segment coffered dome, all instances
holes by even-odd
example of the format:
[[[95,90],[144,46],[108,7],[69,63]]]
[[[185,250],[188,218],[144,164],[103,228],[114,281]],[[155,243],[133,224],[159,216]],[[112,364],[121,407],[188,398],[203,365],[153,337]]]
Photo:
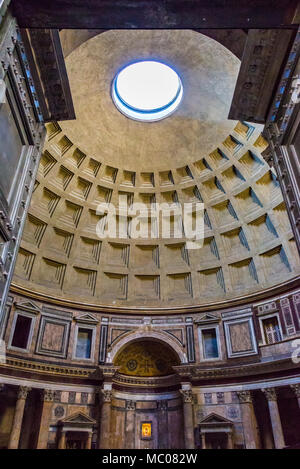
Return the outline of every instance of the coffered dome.
[[[46,144],[42,156],[16,267],[14,283],[19,289],[64,302],[83,303],[92,307],[127,308],[131,311],[142,308],[184,307],[216,304],[248,296],[267,289],[293,278],[299,273],[299,260],[281,192],[275,174],[260,155],[267,145],[260,134],[261,126],[227,119],[239,68],[239,60],[229,51],[214,40],[194,31],[129,30],[125,31],[108,31],[92,38],[75,48],[66,59],[67,67],[77,119],[73,121],[48,124]],[[96,232],[97,223],[105,224],[105,215],[96,214],[98,204],[114,204],[118,213],[119,195],[126,196],[128,204],[143,203],[150,207],[157,203],[204,203],[205,240],[201,249],[187,250],[184,224],[179,221],[181,232],[179,237],[166,239],[158,228],[155,238],[136,239],[129,233],[134,218],[127,216],[127,238],[114,237],[99,239]],[[111,96],[112,82],[122,68],[136,60],[156,60],[171,66],[180,77],[184,91],[181,103],[171,116],[157,122],[141,122],[128,118],[117,109]],[[145,218],[142,222],[148,228],[149,220]],[[176,222],[171,220],[172,230]]]

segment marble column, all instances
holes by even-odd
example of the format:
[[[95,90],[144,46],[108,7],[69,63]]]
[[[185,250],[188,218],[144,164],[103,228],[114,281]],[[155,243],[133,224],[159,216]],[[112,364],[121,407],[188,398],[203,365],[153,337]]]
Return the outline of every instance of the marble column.
[[[201,447],[202,449],[206,449],[206,441],[205,432],[201,432],[200,436],[201,438]]]
[[[269,410],[272,428],[275,447],[277,449],[282,449],[285,445],[284,437],[282,427],[278,406],[277,401],[277,396],[275,388],[265,388],[261,390],[265,395],[267,399],[268,403]]]
[[[262,429],[262,440],[263,448],[266,449],[274,449],[273,436],[271,425],[268,421],[267,423]]]
[[[100,434],[98,438],[98,444],[100,449],[111,449],[112,444],[111,439],[111,404],[113,392],[112,391],[112,381],[119,368],[110,363],[103,365],[99,366],[100,371],[101,370],[103,378],[103,387],[99,391],[100,398],[100,402],[102,403],[100,415]]]
[[[231,432],[228,433],[228,438],[227,449],[234,449],[233,440],[233,433]]]
[[[92,436],[93,436],[92,432],[89,432],[88,435],[86,442],[85,449],[91,449],[92,445]]]
[[[64,431],[62,431],[59,438],[58,449],[65,449],[66,447],[66,432]]]
[[[41,419],[39,433],[38,438],[37,449],[47,449],[48,438],[49,428],[51,418],[51,414],[54,400],[54,390],[45,389],[43,391],[42,398],[43,406]]]
[[[245,441],[245,445],[247,449],[255,449],[259,448],[259,442],[258,427],[253,405],[251,393],[250,391],[238,391],[237,394],[239,399],[242,412],[242,418],[244,433]]]
[[[135,416],[136,402],[132,400],[127,400],[126,403],[126,412],[125,429],[125,433],[126,449],[134,449],[135,447]]]
[[[158,448],[161,449],[168,449],[169,447],[168,434],[169,436],[168,423],[168,401],[166,400],[158,400],[157,403],[157,408],[158,430]]]
[[[297,399],[299,407],[300,409],[300,384],[292,384],[294,385],[290,385],[290,387],[294,393]]]
[[[112,392],[112,388],[108,389],[101,389],[102,398],[102,402],[100,422],[100,434],[99,449],[110,449],[111,443],[111,434],[110,430],[111,426],[111,408]]]
[[[181,389],[180,391],[183,397],[183,411],[184,423],[184,427],[185,449],[195,449],[194,434],[193,409],[193,399],[192,390],[188,389]]]
[[[30,393],[31,387],[21,386],[18,391],[18,396],[15,409],[12,427],[9,440],[8,449],[18,449],[21,432],[25,406],[26,401],[29,391]]]

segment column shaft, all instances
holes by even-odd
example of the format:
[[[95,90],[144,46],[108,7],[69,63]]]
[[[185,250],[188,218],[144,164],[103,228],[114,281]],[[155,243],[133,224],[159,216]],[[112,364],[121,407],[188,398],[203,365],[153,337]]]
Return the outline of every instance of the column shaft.
[[[250,391],[242,391],[237,393],[240,401],[241,408],[244,433],[245,441],[245,445],[247,449],[255,449],[259,448],[259,439],[257,422],[253,406],[252,399]]]
[[[92,434],[90,431],[88,434],[88,437],[86,441],[86,445],[85,449],[91,449],[92,445]]]
[[[112,379],[118,369],[110,363],[100,366],[104,379],[103,384],[103,388],[99,390],[100,397],[102,404],[100,415],[100,434],[98,437],[99,448],[111,449],[110,448],[112,444],[111,439],[111,412],[112,390]]]
[[[62,431],[60,435],[58,446],[58,449],[65,449],[66,447],[66,432]]]
[[[203,433],[205,432],[201,433],[201,437],[202,449],[206,449],[206,442],[205,433]]]
[[[54,391],[50,390],[44,390],[42,398],[43,404],[42,414],[41,419],[39,433],[38,438],[37,449],[47,449],[48,437],[50,421],[54,397]]]
[[[271,422],[273,434],[275,449],[282,449],[285,445],[284,437],[282,427],[278,406],[277,401],[277,396],[275,388],[266,388],[262,389],[268,401],[268,404]]]
[[[268,401],[268,404],[269,408],[272,427],[274,440],[275,448],[278,449],[283,448],[285,445],[284,437],[278,407],[277,401]]]
[[[15,411],[13,421],[8,447],[10,449],[18,449],[21,432],[22,428],[22,424],[24,413],[26,399],[31,388],[21,386],[19,389],[17,402],[16,403]]]
[[[135,425],[134,427],[135,419],[135,402],[133,401],[127,401],[126,404],[126,418],[125,433],[126,449],[133,449],[135,446]]]
[[[183,397],[183,407],[184,427],[184,431],[185,445],[186,449],[195,449],[194,432],[193,411],[193,407],[192,403],[193,401],[192,390],[181,390]]]
[[[113,391],[109,390],[102,391],[103,395],[103,401],[101,410],[100,431],[100,445],[99,445],[101,449],[110,449],[110,441],[111,411],[111,404],[112,392]]]
[[[229,434],[228,432],[228,440],[227,449],[234,449],[233,440],[233,435],[231,431]]]

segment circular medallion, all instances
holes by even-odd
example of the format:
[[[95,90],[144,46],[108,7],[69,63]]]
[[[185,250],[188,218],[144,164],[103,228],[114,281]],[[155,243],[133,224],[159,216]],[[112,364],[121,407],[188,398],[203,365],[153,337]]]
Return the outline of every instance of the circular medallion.
[[[132,359],[127,362],[127,367],[129,371],[134,371],[137,367],[137,361]]]

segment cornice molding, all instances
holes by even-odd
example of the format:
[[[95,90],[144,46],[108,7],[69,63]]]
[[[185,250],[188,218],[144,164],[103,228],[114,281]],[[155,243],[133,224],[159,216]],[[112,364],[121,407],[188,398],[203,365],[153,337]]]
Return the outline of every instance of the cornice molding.
[[[34,75],[35,82],[38,82],[37,91],[43,115],[44,122],[50,122],[56,120],[66,120],[75,119],[75,115],[69,83],[64,59],[59,36],[59,31],[55,29],[36,29],[32,30],[24,28],[21,32],[29,63]]]
[[[45,294],[31,290],[25,287],[12,283],[10,291],[35,300],[53,304],[68,308],[75,308],[79,310],[85,310],[99,312],[103,312],[106,314],[119,314],[136,315],[140,314],[144,316],[146,312],[147,315],[174,314],[192,313],[213,311],[225,309],[242,305],[251,304],[260,300],[265,300],[274,296],[291,291],[295,289],[299,288],[299,278],[295,277],[278,285],[250,294],[233,299],[200,305],[163,307],[126,307],[122,306],[99,305],[91,303],[87,303],[75,302],[71,300],[49,296]]]
[[[266,363],[260,363],[231,366],[225,366],[221,368],[214,368],[204,369],[197,365],[184,365],[174,366],[173,368],[180,376],[188,378],[192,381],[200,379],[204,380],[211,379],[216,379],[228,377],[243,377],[259,375],[269,373],[276,371],[299,369],[299,365],[294,365],[288,357],[284,359],[278,360]]]
[[[30,360],[26,360],[19,358],[6,356],[6,363],[0,363],[0,370],[16,370],[25,371],[30,373],[35,372],[39,374],[66,377],[87,379],[88,378],[99,379],[101,376],[97,367],[91,369],[76,367],[65,366],[61,366],[56,364],[36,362]]]
[[[96,367],[88,369],[82,367],[61,366],[56,364],[36,362],[19,358],[7,356],[5,364],[0,363],[0,371],[10,370],[41,374],[41,375],[73,378],[86,379],[92,379],[100,381],[108,377],[113,382],[131,387],[144,386],[149,388],[154,387],[160,387],[173,386],[177,384],[184,378],[192,382],[200,380],[213,380],[223,378],[256,376],[269,373],[287,370],[299,370],[299,366],[292,364],[291,360],[287,358],[266,363],[259,363],[231,366],[227,366],[203,369],[199,364],[193,364],[179,365],[173,367],[175,374],[159,378],[146,378],[126,376],[118,373],[118,367],[111,366]]]
[[[278,81],[281,70],[282,64],[290,46],[290,42],[295,32],[291,30],[259,29],[250,29],[248,33],[245,46],[240,70],[229,114],[230,119],[260,123],[265,123],[267,118],[269,108],[273,98],[273,86]],[[266,86],[267,83],[272,83],[272,86]]]
[[[120,384],[128,386],[136,387],[136,386],[148,388],[159,387],[164,387],[173,386],[179,383],[179,378],[175,375],[170,375],[157,378],[149,377],[150,378],[142,377],[144,378],[131,376],[122,375],[117,373],[112,381],[116,384]]]

